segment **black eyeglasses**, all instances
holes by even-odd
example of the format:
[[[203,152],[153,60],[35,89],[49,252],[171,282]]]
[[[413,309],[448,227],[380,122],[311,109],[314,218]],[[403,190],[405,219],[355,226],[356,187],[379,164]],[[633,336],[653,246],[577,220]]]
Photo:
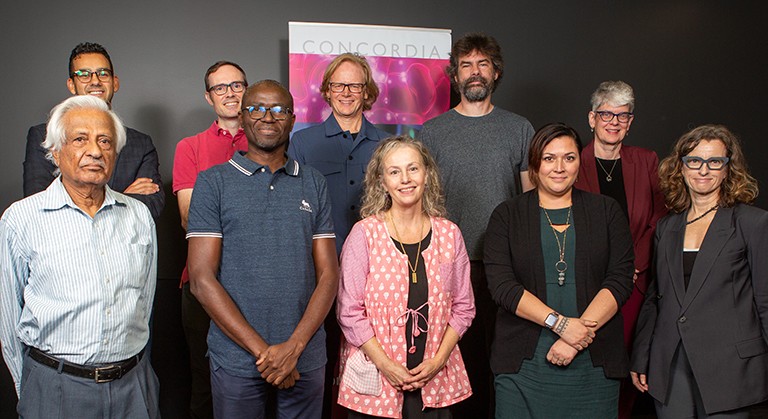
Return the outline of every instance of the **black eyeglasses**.
[[[633,117],[633,113],[629,112],[614,113],[610,111],[593,111],[598,115],[602,121],[607,122],[611,122],[615,116],[620,123],[626,123],[630,121]]]
[[[351,93],[361,93],[366,84],[362,83],[343,83],[329,82],[329,88],[332,92],[337,93],[342,93],[347,87]]]
[[[693,170],[699,170],[705,163],[709,170],[717,171],[722,170],[726,166],[729,161],[729,157],[712,157],[708,159],[704,159],[700,157],[696,156],[683,156],[682,160],[686,167]]]
[[[219,84],[212,86],[208,89],[208,93],[212,91],[217,95],[222,96],[227,93],[227,89],[231,89],[232,93],[239,93],[243,91],[248,85],[243,81],[235,81],[228,84]]]
[[[242,112],[247,112],[251,118],[255,120],[259,120],[265,117],[268,110],[272,116],[272,118],[279,121],[287,119],[288,115],[292,114],[292,110],[290,108],[277,105],[272,107],[260,106],[248,106],[242,109]]]
[[[105,82],[111,80],[112,76],[112,70],[105,68],[100,68],[95,70],[81,69],[74,71],[71,75],[71,77],[76,78],[83,83],[88,83],[92,79],[92,75],[96,75],[99,81]]]

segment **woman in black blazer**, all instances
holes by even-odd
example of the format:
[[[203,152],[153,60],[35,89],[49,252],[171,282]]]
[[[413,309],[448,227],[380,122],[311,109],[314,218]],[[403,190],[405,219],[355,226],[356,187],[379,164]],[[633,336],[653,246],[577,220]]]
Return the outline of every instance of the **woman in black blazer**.
[[[748,418],[746,407],[768,399],[768,212],[748,205],[757,197],[757,182],[747,172],[745,159],[737,139],[725,126],[705,125],[684,134],[677,142],[671,155],[662,161],[660,168],[661,187],[672,214],[657,223],[656,237],[655,278],[649,287],[639,319],[632,358],[632,381],[640,391],[647,391],[654,397],[658,418],[709,417],[715,414],[719,417]]]
[[[628,375],[628,360],[623,342],[623,323],[619,309],[632,292],[633,262],[632,240],[626,217],[614,199],[573,189],[579,171],[580,145],[576,131],[562,124],[549,124],[538,130],[531,141],[529,156],[529,174],[536,189],[500,204],[493,213],[486,232],[484,259],[490,292],[498,306],[495,335],[491,350],[491,367],[495,375],[496,418],[535,418],[608,418],[617,416],[619,379]]]

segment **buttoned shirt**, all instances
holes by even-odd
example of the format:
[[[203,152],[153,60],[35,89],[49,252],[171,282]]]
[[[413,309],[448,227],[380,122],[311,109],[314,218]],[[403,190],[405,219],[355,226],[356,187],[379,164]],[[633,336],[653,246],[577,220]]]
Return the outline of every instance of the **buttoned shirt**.
[[[192,194],[189,215],[187,238],[204,237],[221,239],[221,255],[218,280],[251,326],[270,346],[287,341],[303,316],[317,283],[313,254],[313,239],[334,238],[326,180],[312,167],[302,166],[290,158],[284,166],[272,172],[269,167],[257,163],[237,152],[230,161],[200,173]],[[260,377],[253,356],[229,338],[213,321],[208,336],[209,355],[213,363],[225,369],[229,374],[242,377]],[[324,329],[322,325],[309,341],[298,360],[297,370],[301,373],[323,367],[326,362]]]
[[[124,360],[139,353],[147,344],[149,333],[148,323],[156,284],[156,239],[155,224],[147,207],[137,200],[113,191],[106,185],[104,202],[93,218],[76,206],[58,177],[45,191],[14,203],[5,212],[0,220],[0,340],[4,357],[19,393],[24,346],[35,347],[52,356],[77,364],[101,364]]]
[[[323,124],[311,127],[297,132],[292,136],[288,152],[289,156],[302,164],[308,165],[316,169],[326,177],[332,205],[332,213],[336,236],[337,254],[340,254],[342,246],[351,228],[359,219],[359,210],[365,172],[370,159],[380,140],[391,135],[377,128],[363,116],[359,133],[353,138],[350,132],[342,130],[332,113]]]

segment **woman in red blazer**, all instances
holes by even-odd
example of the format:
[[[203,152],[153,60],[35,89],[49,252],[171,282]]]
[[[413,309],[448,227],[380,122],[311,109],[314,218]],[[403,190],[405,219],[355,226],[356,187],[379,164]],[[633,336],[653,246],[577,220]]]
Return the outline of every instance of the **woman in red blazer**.
[[[656,222],[666,214],[663,195],[660,190],[658,179],[658,157],[654,151],[623,144],[634,118],[634,95],[632,87],[621,81],[608,81],[601,83],[591,98],[592,109],[589,113],[588,120],[594,136],[593,141],[582,150],[580,172],[575,188],[612,197],[619,203],[629,221],[635,256],[635,287],[629,299],[621,309],[624,320],[624,339],[627,350],[631,350],[635,326],[649,280],[649,269],[653,253],[652,248]],[[637,394],[629,379],[622,383],[619,404],[619,418],[630,418],[633,405]]]

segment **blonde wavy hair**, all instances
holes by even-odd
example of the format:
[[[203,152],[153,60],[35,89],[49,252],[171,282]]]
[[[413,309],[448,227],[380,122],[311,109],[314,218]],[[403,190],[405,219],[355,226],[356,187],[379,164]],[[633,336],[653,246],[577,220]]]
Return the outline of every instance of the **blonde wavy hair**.
[[[687,156],[702,141],[720,140],[726,147],[727,156],[730,160],[724,169],[727,173],[720,187],[719,206],[724,207],[731,207],[738,203],[752,204],[758,195],[758,185],[756,179],[749,174],[746,161],[739,140],[729,129],[722,125],[702,125],[682,135],[673,148],[672,153],[660,162],[659,173],[660,187],[665,196],[666,206],[673,212],[679,213],[691,208],[691,198],[683,177],[684,166],[681,158]]]
[[[392,206],[392,200],[383,185],[384,161],[390,152],[401,147],[410,147],[416,150],[421,157],[426,174],[422,204],[423,210],[429,217],[446,217],[446,212],[444,202],[444,195],[440,181],[438,169],[435,161],[423,143],[409,136],[392,136],[381,141],[373,153],[368,165],[364,181],[364,194],[360,214],[362,218],[375,215],[379,216]]]

